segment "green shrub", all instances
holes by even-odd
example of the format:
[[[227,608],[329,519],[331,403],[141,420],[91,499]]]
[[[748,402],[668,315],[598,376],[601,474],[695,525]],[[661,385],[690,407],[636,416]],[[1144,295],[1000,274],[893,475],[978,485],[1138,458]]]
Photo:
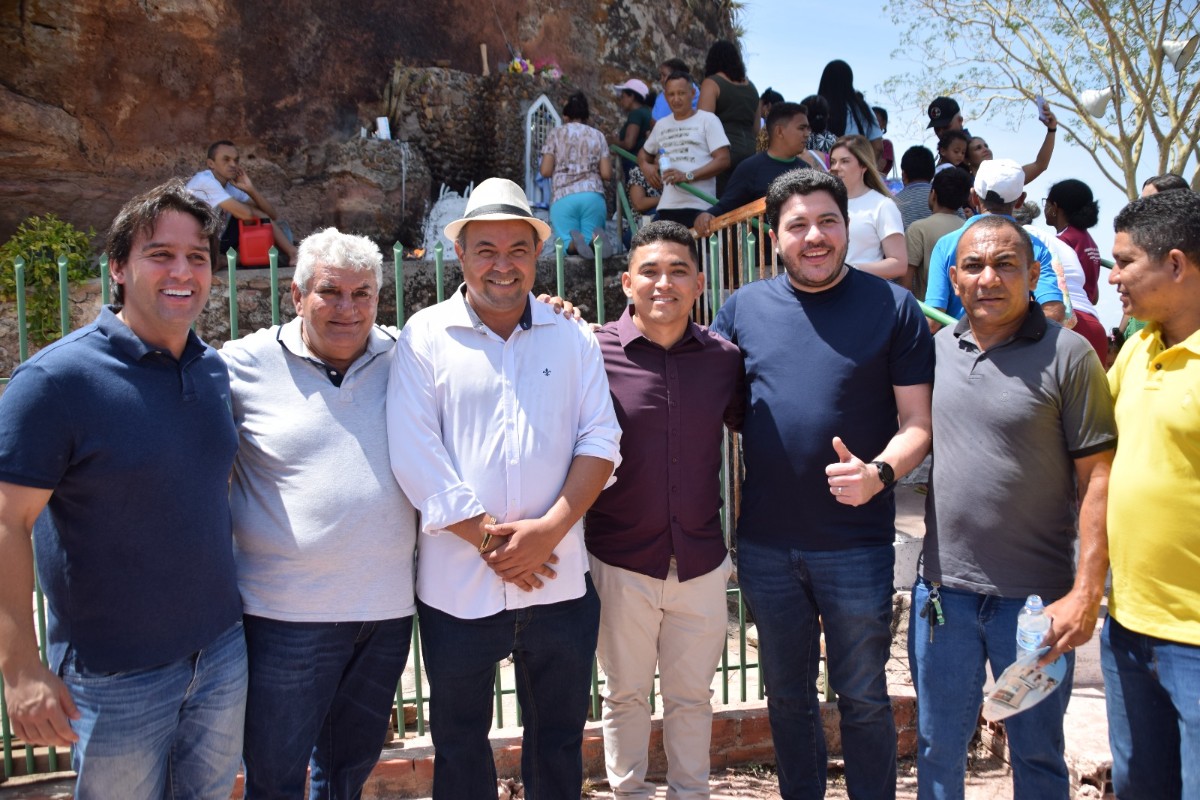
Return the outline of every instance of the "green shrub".
[[[92,263],[94,253],[91,241],[95,236],[94,228],[84,232],[50,214],[27,218],[8,241],[0,249],[0,299],[13,302],[16,294],[15,259],[20,256],[25,262],[26,316],[30,340],[39,345],[60,338],[59,280],[58,257],[67,256],[67,283],[75,284],[95,276],[97,272]]]

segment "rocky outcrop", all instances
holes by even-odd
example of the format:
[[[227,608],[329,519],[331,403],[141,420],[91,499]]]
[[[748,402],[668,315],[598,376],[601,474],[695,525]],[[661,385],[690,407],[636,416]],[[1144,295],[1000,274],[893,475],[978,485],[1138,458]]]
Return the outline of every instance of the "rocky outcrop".
[[[298,234],[332,224],[365,232],[383,242],[414,241],[425,206],[444,181],[456,190],[495,173],[517,178],[522,174],[524,109],[543,91],[558,105],[577,86],[595,101],[594,124],[611,128],[619,119],[608,86],[632,73],[652,80],[657,62],[675,54],[699,66],[712,38],[729,35],[728,3],[637,0],[561,0],[551,6],[532,0],[359,0],[349,3],[303,0],[267,4],[250,0],[16,0],[0,5],[0,242],[30,214],[52,212],[82,227],[106,228],[117,208],[131,195],[172,175],[187,176],[203,167],[203,150],[212,139],[236,140],[256,185],[279,203]],[[409,80],[393,121],[395,143],[359,140],[360,129],[384,112],[384,91],[398,65]],[[566,77],[560,81],[497,72],[511,52],[558,64]],[[480,44],[488,45],[490,77],[483,78]]]

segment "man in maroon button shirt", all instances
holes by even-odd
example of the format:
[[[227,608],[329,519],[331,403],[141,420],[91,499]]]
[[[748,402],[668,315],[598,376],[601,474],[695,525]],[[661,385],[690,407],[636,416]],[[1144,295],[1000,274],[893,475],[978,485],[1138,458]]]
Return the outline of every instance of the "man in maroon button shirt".
[[[689,230],[676,222],[658,221],[645,226],[633,239],[622,287],[632,303],[620,318],[597,331],[622,436],[622,461],[613,484],[601,494],[586,516],[586,540],[593,579],[602,600],[598,658],[605,675],[603,730],[607,776],[616,796],[650,798],[655,788],[645,780],[651,717],[649,702],[657,663],[660,672],[669,795],[682,798],[708,798],[712,679],[726,639],[726,585],[732,568],[720,523],[719,478],[723,424],[740,428],[744,399],[742,356],[737,347],[689,321],[689,313],[705,288]]]

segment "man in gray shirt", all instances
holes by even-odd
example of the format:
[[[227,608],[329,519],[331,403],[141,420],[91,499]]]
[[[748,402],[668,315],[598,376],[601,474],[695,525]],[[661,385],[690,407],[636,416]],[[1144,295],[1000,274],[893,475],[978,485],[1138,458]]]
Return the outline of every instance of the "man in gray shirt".
[[[1074,647],[1087,641],[1094,631],[1107,568],[1105,520],[1108,475],[1116,443],[1112,402],[1102,365],[1085,339],[1048,320],[1029,294],[1039,275],[1029,235],[1013,220],[993,214],[978,221],[962,236],[949,279],[966,312],[960,322],[935,336],[936,363],[933,398],[933,464],[921,568],[913,594],[909,644],[911,669],[918,695],[918,776],[920,797],[962,796],[968,746],[981,706],[986,662],[997,676],[1016,659],[1016,620],[1028,594],[1042,595],[1053,624],[1042,644],[1052,645],[1044,663],[1067,653],[1068,669],[1063,686],[1038,705],[1006,721],[1016,797],[1069,798],[1070,784],[1064,759],[1062,718],[1070,695]],[[1078,571],[1072,567],[1077,517],[1080,551]]]
[[[398,331],[375,325],[382,256],[371,240],[327,228],[301,242],[291,291],[297,318],[226,344],[221,351],[230,375],[233,417],[240,437],[230,493],[236,559],[250,667],[244,750],[247,799],[302,796],[311,761],[312,797],[357,797],[377,760],[388,728],[394,693],[407,658],[413,623],[416,513],[391,473],[384,409],[389,369]]]

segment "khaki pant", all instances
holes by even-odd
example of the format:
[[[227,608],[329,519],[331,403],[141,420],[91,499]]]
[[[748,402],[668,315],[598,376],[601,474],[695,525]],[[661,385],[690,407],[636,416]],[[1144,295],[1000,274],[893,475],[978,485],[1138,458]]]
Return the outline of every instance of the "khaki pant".
[[[603,731],[607,777],[616,798],[651,798],[655,788],[645,780],[651,724],[649,698],[653,690],[656,663],[659,670],[664,723],[663,739],[667,762],[668,799],[709,798],[712,682],[727,635],[726,587],[732,568],[728,555],[718,569],[680,584],[674,560],[664,581],[606,564],[591,556],[592,576],[601,599],[601,617],[597,656],[607,681],[603,692]]]

